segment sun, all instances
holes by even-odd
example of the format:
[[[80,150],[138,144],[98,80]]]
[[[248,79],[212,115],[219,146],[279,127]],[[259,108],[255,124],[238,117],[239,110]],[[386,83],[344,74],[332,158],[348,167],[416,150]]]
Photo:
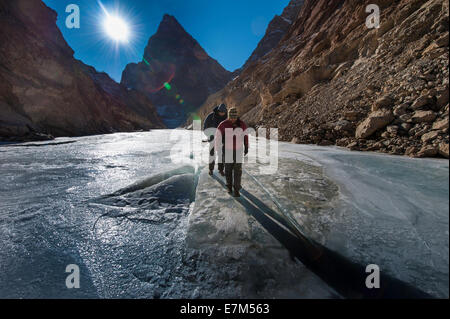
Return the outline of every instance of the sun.
[[[105,7],[100,0],[97,1],[102,10],[104,15],[103,24],[103,28],[106,34],[113,40],[117,42],[129,42],[130,36],[131,34],[129,25],[123,17],[119,12],[121,11],[117,7],[114,13],[110,13]]]
[[[107,14],[104,21],[104,28],[108,36],[115,41],[120,42],[128,42],[130,35],[130,30],[128,24],[122,18],[118,16],[114,16]]]

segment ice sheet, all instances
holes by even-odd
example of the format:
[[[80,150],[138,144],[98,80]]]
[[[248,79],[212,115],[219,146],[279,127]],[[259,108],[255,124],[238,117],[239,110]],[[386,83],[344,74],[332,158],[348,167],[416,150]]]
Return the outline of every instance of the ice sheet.
[[[60,139],[55,142],[74,142],[57,145],[2,145],[0,149],[0,297],[96,298],[249,297],[336,298],[335,292],[300,263],[292,261],[288,253],[261,225],[222,190],[217,182],[205,174],[198,165],[185,169],[180,164],[172,162],[171,153],[174,141],[170,139],[173,131],[160,131]],[[289,214],[309,237],[361,264],[377,263],[384,271],[437,297],[448,297],[448,160],[418,160],[377,154],[352,152],[333,147],[304,146],[282,143],[280,147],[279,169],[272,175],[262,175],[257,164],[245,165],[243,187],[272,210]],[[73,263],[80,265],[82,289],[68,290],[65,286],[65,266]],[[186,138],[191,132],[177,131]]]

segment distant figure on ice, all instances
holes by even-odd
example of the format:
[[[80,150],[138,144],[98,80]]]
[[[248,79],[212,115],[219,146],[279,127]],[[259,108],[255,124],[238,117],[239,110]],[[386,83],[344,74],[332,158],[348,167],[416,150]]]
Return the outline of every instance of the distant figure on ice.
[[[217,130],[215,140],[215,147],[218,152],[223,150],[225,154],[219,155],[219,160],[225,158],[225,172],[228,191],[231,194],[235,197],[240,197],[242,170],[243,156],[247,155],[249,150],[249,142],[246,124],[240,119],[236,108],[230,108],[228,115],[228,119],[220,124]]]
[[[227,119],[227,107],[225,104],[221,104],[214,109],[212,113],[209,114],[205,120],[203,129],[208,138],[210,145],[209,173],[212,176],[215,166],[215,158],[214,139],[217,127],[219,126],[219,124]],[[219,160],[218,168],[221,175],[225,177],[224,168],[224,161]]]

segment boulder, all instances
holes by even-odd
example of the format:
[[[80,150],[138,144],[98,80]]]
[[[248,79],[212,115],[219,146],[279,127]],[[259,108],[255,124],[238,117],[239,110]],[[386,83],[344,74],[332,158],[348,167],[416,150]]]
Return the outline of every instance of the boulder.
[[[420,97],[414,101],[415,102],[411,105],[411,109],[416,110],[418,110],[423,108],[426,106],[433,104],[434,102],[432,98],[428,96],[422,96]]]
[[[357,128],[355,137],[359,139],[367,138],[373,134],[377,131],[385,127],[389,124],[394,120],[394,116],[391,110],[382,109],[371,113]]]
[[[449,128],[449,118],[447,117],[443,119],[435,122],[432,127],[433,130],[444,130],[448,128]]]
[[[416,111],[413,115],[411,119],[414,123],[424,123],[433,122],[436,118],[437,117],[436,113],[435,113],[431,111]]]
[[[381,109],[386,108],[390,108],[394,102],[394,101],[391,96],[386,95],[376,100],[372,107],[372,111],[374,112]]]
[[[434,140],[439,136],[439,132],[435,131],[431,131],[431,132],[426,133],[422,135],[421,139],[423,143],[427,143]]]
[[[425,145],[427,146],[423,146],[419,152],[417,153],[417,157],[423,158],[426,157],[434,157],[438,154],[438,150],[434,146],[430,145]]]

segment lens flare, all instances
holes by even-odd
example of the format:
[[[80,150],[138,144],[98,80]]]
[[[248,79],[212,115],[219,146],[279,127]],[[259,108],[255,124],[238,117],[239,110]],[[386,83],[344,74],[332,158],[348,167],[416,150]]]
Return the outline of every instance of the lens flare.
[[[164,86],[169,92],[171,89],[171,85],[170,84],[166,82],[165,84],[164,82]]]
[[[150,57],[143,58],[143,65],[146,72],[142,73],[142,76],[140,80],[145,85],[144,90],[149,93],[153,94],[165,89],[166,91],[170,91],[176,93],[176,90],[173,89],[171,83],[175,75],[175,65],[158,60]]]

